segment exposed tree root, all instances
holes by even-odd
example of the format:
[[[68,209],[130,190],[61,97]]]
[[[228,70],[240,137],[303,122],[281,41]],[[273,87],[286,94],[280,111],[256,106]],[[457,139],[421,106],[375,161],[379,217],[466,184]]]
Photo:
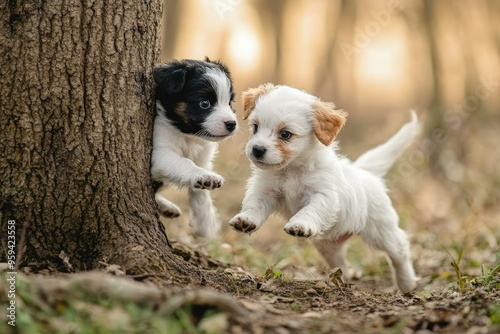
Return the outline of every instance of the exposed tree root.
[[[244,318],[248,316],[248,311],[243,307],[241,303],[231,296],[208,290],[190,290],[171,296],[162,306],[159,311],[163,315],[167,315],[171,314],[183,306],[191,304],[200,305],[208,305],[213,306],[223,311],[231,314],[235,316],[243,317]]]
[[[194,290],[182,290],[178,288],[163,288],[134,281],[126,277],[118,277],[98,271],[92,271],[76,274],[69,274],[62,277],[52,277],[42,276],[30,277],[37,283],[37,288],[41,295],[45,296],[49,302],[55,302],[71,296],[85,295],[91,298],[107,298],[122,302],[131,302],[159,307],[161,313],[167,315],[186,305],[208,305],[238,316],[246,316],[247,312],[240,302],[231,296],[214,291],[198,289]]]
[[[73,274],[59,274],[55,276],[17,274],[19,288],[26,292],[29,297],[26,302],[36,309],[41,311],[40,314],[48,314],[54,309],[59,309],[69,303],[80,311],[95,317],[105,313],[102,303],[109,301],[120,304],[134,303],[152,309],[158,317],[167,317],[186,307],[200,307],[204,309],[215,309],[225,314],[224,332],[230,325],[237,333],[239,328],[252,332],[261,332],[265,329],[273,331],[277,328],[288,328],[288,332],[294,332],[301,328],[298,321],[289,319],[291,312],[276,309],[266,303],[262,304],[248,299],[240,300],[236,297],[224,293],[202,288],[186,289],[178,286],[166,287],[161,287],[152,283],[135,281],[129,276],[117,276],[101,271],[90,271]],[[50,319],[52,328],[66,330],[74,325],[65,322],[58,318]],[[25,304],[24,299],[19,298],[19,305]],[[5,295],[3,285],[0,289],[0,294]],[[47,321],[40,317],[39,321]],[[299,314],[296,318],[303,318]]]

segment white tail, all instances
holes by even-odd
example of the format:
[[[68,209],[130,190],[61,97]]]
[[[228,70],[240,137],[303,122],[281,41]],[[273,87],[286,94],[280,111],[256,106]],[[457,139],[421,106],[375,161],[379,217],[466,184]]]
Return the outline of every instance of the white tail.
[[[369,150],[360,156],[354,163],[355,166],[368,171],[380,177],[385,176],[398,157],[403,153],[404,149],[410,145],[420,132],[420,126],[415,111],[411,109],[411,121],[407,123],[394,135],[386,142],[374,148]]]

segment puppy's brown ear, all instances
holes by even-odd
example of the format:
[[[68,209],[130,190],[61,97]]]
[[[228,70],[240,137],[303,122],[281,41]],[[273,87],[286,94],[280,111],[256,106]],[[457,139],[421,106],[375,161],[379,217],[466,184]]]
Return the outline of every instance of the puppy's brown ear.
[[[244,120],[248,119],[250,114],[255,107],[257,99],[261,96],[268,93],[276,87],[272,83],[268,83],[260,85],[256,88],[252,88],[242,93],[242,103],[244,112],[243,117]]]
[[[318,140],[326,146],[330,145],[334,140],[346,121],[347,113],[343,110],[337,110],[332,102],[325,102],[318,100],[312,103],[312,105],[314,112],[314,132]]]

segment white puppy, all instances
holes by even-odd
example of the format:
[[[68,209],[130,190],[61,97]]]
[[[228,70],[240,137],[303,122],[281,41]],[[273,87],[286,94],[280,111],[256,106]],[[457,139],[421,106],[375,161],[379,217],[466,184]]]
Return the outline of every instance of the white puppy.
[[[340,267],[347,279],[349,274],[345,258],[345,242],[353,235],[358,235],[370,245],[387,253],[393,265],[397,286],[405,292],[416,288],[416,279],[411,260],[410,247],[407,235],[398,225],[398,216],[387,193],[383,177],[401,153],[420,132],[416,115],[412,112],[412,120],[387,142],[367,152],[354,162],[337,155],[334,139],[346,121],[346,113],[336,109],[333,103],[324,102],[309,94],[291,87],[265,84],[243,93],[244,119],[248,119],[252,132],[246,148],[246,154],[253,164],[253,173],[248,182],[246,195],[243,201],[241,213],[231,219],[229,225],[240,232],[253,233],[262,226],[270,214],[276,211],[286,219],[285,232],[295,237],[313,237],[315,245],[331,267]]]

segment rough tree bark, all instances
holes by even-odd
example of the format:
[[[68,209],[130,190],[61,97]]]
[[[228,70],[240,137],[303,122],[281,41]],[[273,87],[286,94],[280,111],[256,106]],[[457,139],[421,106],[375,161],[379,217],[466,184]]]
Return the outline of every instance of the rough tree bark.
[[[64,250],[75,271],[96,268],[99,261],[121,265],[130,273],[156,273],[186,276],[194,269],[172,253],[163,228],[157,217],[149,176],[151,143],[154,114],[152,69],[159,59],[159,30],[161,15],[161,0],[120,1],[106,0],[85,1],[55,0],[0,1],[0,136],[2,156],[0,162],[0,215],[3,235],[8,220],[16,220],[18,243],[24,226],[26,238],[22,250],[22,263],[42,267],[49,265],[64,268],[58,254]],[[6,254],[2,248],[0,258]]]

